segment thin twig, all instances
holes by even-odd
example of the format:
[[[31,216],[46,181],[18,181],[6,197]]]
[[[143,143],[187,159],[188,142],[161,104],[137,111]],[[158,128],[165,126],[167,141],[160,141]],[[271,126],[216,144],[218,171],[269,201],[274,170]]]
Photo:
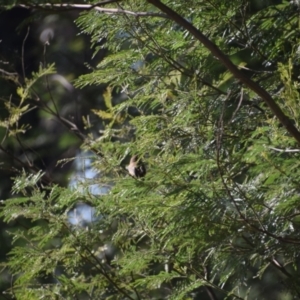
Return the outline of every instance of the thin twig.
[[[227,123],[229,124],[231,123],[236,115],[236,114],[240,108],[241,104],[243,100],[243,88],[241,88],[240,100],[239,101],[238,105],[233,114],[229,122]]]
[[[15,72],[9,72],[2,69],[0,69],[0,73],[3,73],[4,75],[11,76],[16,76],[19,74]]]
[[[23,78],[25,81],[25,70],[24,55],[25,43],[28,37],[30,29],[30,28],[28,25],[27,32],[23,41],[22,46],[22,66]]]
[[[136,12],[128,10],[116,8],[105,8],[97,6],[99,5],[103,5],[108,3],[101,2],[96,5],[82,4],[65,4],[67,3],[59,4],[52,4],[48,3],[41,5],[28,5],[22,4],[18,5],[18,6],[26,8],[44,9],[46,8],[51,9],[56,8],[54,9],[75,10],[91,10],[93,9],[100,12],[107,14],[121,14],[130,15],[136,17],[158,17],[162,18],[169,19],[168,15],[162,13],[148,12]],[[110,3],[119,2],[117,1],[110,1]]]
[[[300,149],[281,149],[273,147],[269,147],[267,148],[278,152],[291,153],[296,153],[300,152]]]

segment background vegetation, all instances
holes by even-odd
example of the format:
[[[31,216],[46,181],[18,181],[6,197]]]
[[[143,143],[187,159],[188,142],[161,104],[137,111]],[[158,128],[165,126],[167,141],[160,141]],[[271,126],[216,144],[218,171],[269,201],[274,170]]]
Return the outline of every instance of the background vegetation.
[[[299,5],[297,1],[216,0],[160,1],[108,0],[100,2],[77,2],[42,4],[25,1],[14,1],[1,4],[0,63],[1,200],[0,283],[3,299],[300,299],[299,264],[300,225],[299,210],[299,121]],[[138,180],[128,175],[125,167],[134,153],[146,163],[147,173],[146,177]]]

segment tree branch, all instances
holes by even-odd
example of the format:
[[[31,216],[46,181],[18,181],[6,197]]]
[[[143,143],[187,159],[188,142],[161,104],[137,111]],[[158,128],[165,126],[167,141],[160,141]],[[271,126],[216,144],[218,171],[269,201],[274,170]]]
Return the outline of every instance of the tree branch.
[[[295,138],[300,146],[300,133],[297,129],[289,119],[283,112],[268,92],[242,72],[231,61],[218,47],[205,36],[202,32],[197,29],[190,23],[170,8],[158,0],[146,0],[158,8],[163,12],[168,15],[170,19],[171,19],[177,23],[187,30],[207,48],[236,78],[261,97],[281,123],[294,138]]]
[[[131,15],[135,17],[155,17],[168,18],[169,20],[169,16],[165,14],[152,12],[136,12],[122,9],[118,8],[107,8],[99,7],[99,5],[102,5],[110,3],[118,2],[121,0],[116,0],[112,1],[106,1],[100,2],[94,5],[86,4],[66,4],[68,3],[56,4],[47,3],[40,5],[32,5],[22,4],[18,5],[19,7],[28,8],[45,9],[74,10],[91,10],[93,9],[100,12],[108,14],[122,14]]]

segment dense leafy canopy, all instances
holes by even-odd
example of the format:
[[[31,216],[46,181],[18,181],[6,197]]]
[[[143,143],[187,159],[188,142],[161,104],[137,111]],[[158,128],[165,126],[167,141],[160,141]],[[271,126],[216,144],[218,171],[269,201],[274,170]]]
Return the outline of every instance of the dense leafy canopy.
[[[43,86],[41,82],[56,72],[54,66],[44,63],[20,82],[15,80],[15,94],[12,102],[7,94],[2,95],[7,113],[1,116],[0,126],[6,130],[1,148],[11,147],[16,139],[32,139],[30,121],[20,118],[32,110],[40,93],[44,93],[45,106],[39,108],[59,121],[83,141],[82,148],[93,153],[91,160],[99,175],[91,181],[86,180],[70,188],[52,183],[39,168],[26,169],[14,179],[11,198],[4,200],[1,215],[6,223],[31,220],[30,225],[10,232],[14,243],[6,265],[14,276],[12,285],[5,293],[20,299],[294,299],[300,298],[299,265],[300,227],[299,210],[299,144],[289,129],[300,127],[299,92],[299,2],[288,1],[220,0],[162,1],[165,5],[175,11],[208,38],[238,69],[241,77],[236,76],[187,29],[174,21],[172,16],[158,9],[154,1],[123,0],[99,3],[46,6],[48,12],[79,9],[80,14],[76,21],[82,35],[88,35],[91,39],[95,57],[103,52],[96,66],[88,64],[89,72],[80,74],[73,82],[78,89],[87,89],[100,86],[102,105],[90,110],[81,120],[83,130],[70,118],[63,116],[55,104],[49,84]],[[286,117],[287,123],[283,125],[274,111],[257,93],[256,89],[241,82],[244,75],[264,89]],[[131,178],[124,168],[134,153],[146,163],[147,175],[142,179]],[[89,223],[73,210],[79,202],[93,206],[95,215]],[[91,183],[108,189],[107,193],[91,193]],[[45,14],[43,5],[31,5],[26,2],[27,8]],[[75,216],[76,222],[70,223],[70,210]],[[4,73],[2,80],[13,80]],[[89,114],[94,116],[90,123]]]

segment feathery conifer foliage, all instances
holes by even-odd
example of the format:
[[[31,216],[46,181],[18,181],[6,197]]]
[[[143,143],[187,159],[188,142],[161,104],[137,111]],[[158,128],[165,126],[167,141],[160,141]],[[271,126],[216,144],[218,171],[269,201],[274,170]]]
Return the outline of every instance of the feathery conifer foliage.
[[[145,1],[123,0],[87,4],[53,5],[49,10],[78,9],[82,11],[76,22],[82,33],[90,36],[96,50],[107,49],[106,57],[93,69],[75,80],[76,88],[105,84],[104,108],[92,110],[104,127],[97,135],[87,135],[82,147],[95,153],[93,164],[100,174],[95,182],[101,187],[109,187],[109,192],[103,195],[91,194],[88,180],[75,188],[67,188],[43,183],[43,172],[24,173],[14,178],[13,197],[2,202],[1,216],[7,223],[24,219],[32,221],[32,227],[10,232],[14,243],[7,265],[14,277],[11,288],[7,293],[18,299],[294,299],[300,298],[299,253],[300,240],[299,195],[299,144],[293,132],[299,133],[299,9],[297,2],[283,1],[219,0],[163,1],[164,5],[173,10],[206,37],[236,66],[238,73],[234,74],[197,36],[182,23],[174,22],[175,16],[160,8],[160,1]],[[8,100],[5,105],[10,116],[0,122],[11,137],[31,128],[18,126],[19,116],[30,109],[35,80],[54,71],[51,65],[28,78],[18,90],[19,104],[13,108]],[[70,224],[69,213],[80,202],[87,203],[95,209],[96,217],[87,224],[78,218],[76,224]],[[137,155],[146,163],[147,175],[142,179],[135,179],[128,175],[125,168],[131,155]],[[271,97],[271,105],[257,92],[256,84]],[[272,104],[277,106],[285,118],[282,122]],[[252,80],[255,85],[243,81],[244,77]],[[41,4],[34,8],[38,11],[44,9]]]

